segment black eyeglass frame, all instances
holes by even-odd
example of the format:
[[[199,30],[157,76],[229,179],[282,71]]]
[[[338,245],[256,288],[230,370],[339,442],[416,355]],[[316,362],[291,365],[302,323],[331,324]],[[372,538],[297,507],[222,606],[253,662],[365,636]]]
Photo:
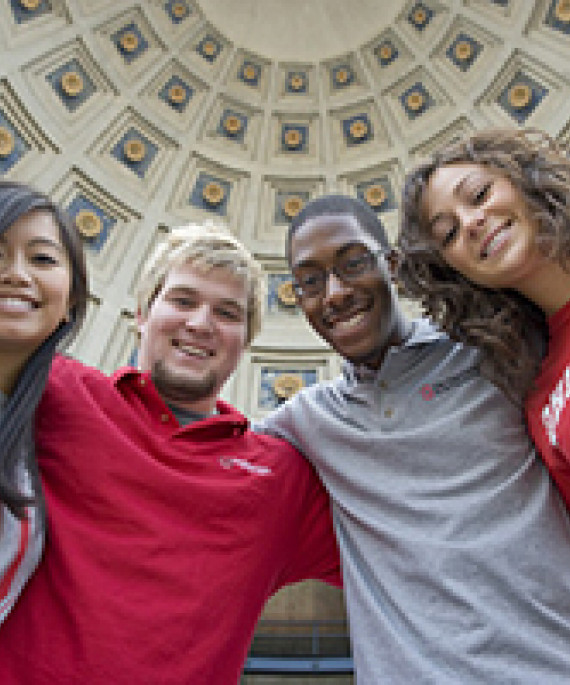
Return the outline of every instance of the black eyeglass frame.
[[[331,273],[344,283],[351,283],[356,282],[359,278],[372,272],[378,265],[378,260],[379,256],[383,256],[387,258],[394,254],[394,249],[383,247],[376,250],[370,250],[366,247],[361,256],[368,255],[368,264],[363,270],[355,274],[343,274],[339,269],[339,265],[335,264],[331,267],[327,269],[321,269],[322,281],[318,286],[318,291],[312,294],[307,294],[303,292],[303,288],[297,281],[293,273],[292,287],[298,299],[314,299],[318,297],[322,297],[326,289],[326,285]]]

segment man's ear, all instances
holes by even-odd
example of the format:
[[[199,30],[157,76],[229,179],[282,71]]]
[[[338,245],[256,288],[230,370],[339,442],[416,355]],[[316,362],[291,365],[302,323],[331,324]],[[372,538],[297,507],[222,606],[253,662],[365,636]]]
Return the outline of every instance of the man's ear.
[[[401,261],[401,257],[400,252],[393,248],[385,257],[387,262],[392,281],[394,282],[397,280],[398,272]]]
[[[142,314],[140,307],[139,307],[136,314],[137,328],[137,336],[140,341],[145,324],[147,320],[146,316]]]
[[[399,278],[399,270],[401,265],[402,257],[401,253],[397,249],[392,249],[390,253],[387,257],[388,266],[391,277],[391,281],[394,286],[397,293],[400,297],[405,296],[405,293],[400,279]]]

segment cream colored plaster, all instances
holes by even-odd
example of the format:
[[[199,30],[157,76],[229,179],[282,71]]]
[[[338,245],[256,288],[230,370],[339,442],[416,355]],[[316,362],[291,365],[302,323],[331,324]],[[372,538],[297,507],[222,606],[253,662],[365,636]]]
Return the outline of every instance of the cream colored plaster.
[[[198,0],[204,14],[213,25],[237,45],[242,45],[263,56],[278,60],[321,60],[353,50],[369,40],[385,27],[391,24],[402,5],[402,0]]]

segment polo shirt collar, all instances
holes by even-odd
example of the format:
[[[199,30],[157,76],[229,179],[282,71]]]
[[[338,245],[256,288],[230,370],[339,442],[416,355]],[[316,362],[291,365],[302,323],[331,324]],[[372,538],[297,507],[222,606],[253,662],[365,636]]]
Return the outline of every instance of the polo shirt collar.
[[[203,424],[218,423],[224,423],[229,420],[235,431],[242,433],[248,429],[249,423],[245,416],[239,412],[231,405],[219,399],[216,402],[216,414],[204,419],[196,424],[189,424],[180,430],[198,428]],[[165,409],[168,409],[167,405],[157,391],[152,381],[148,372],[142,372],[136,368],[127,366],[119,369],[112,374],[111,378],[113,383],[119,392],[121,392],[121,386],[125,386],[136,387],[140,386],[141,379],[145,379],[147,384],[153,388],[155,394],[164,404]]]
[[[391,349],[398,351],[407,349],[433,342],[439,340],[447,339],[449,337],[437,328],[430,319],[426,318],[415,319],[411,323],[411,333],[402,345]],[[358,382],[372,381],[376,381],[382,369],[372,369],[364,365],[356,365],[347,360],[343,360],[342,369],[342,373],[348,385],[352,386]]]

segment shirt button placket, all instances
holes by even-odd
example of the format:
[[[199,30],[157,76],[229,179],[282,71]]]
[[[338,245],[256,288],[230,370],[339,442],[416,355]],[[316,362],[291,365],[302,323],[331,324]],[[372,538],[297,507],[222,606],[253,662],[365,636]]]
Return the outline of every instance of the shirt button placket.
[[[389,384],[385,379],[378,380],[378,388],[382,391],[380,399],[382,404],[385,408],[383,410],[382,414],[385,419],[392,419],[394,415],[395,411],[393,406],[386,406],[386,403],[390,403],[390,396],[388,392]]]

